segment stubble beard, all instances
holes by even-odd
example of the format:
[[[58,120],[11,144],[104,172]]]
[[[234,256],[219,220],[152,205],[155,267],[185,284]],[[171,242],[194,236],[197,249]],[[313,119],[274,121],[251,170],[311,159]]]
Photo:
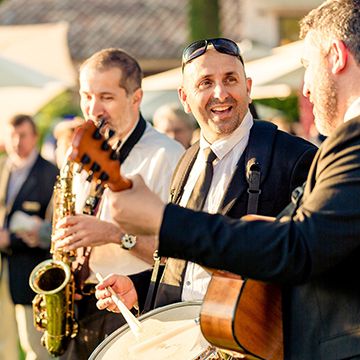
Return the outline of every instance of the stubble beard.
[[[229,118],[222,120],[214,120],[211,115],[211,110],[208,110],[209,114],[210,114],[208,123],[213,132],[214,132],[219,136],[217,137],[222,137],[227,136],[233,133],[240,125],[242,121],[246,114],[247,110],[242,111],[242,109],[238,108],[238,104],[233,98],[229,101],[228,99],[227,104],[233,105],[234,114]],[[208,107],[215,104],[221,104],[218,102],[209,102]]]
[[[336,84],[330,76],[328,72],[322,71],[318,79],[317,98],[317,103],[315,109],[315,124],[320,134],[327,136],[331,134],[336,128],[339,124],[338,113],[338,93]]]

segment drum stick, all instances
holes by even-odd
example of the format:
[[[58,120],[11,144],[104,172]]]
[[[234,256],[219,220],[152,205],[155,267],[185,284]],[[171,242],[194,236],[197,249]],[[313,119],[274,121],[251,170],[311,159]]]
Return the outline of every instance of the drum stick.
[[[137,338],[141,330],[141,324],[138,320],[130,311],[126,306],[120,299],[113,289],[110,287],[106,287],[107,290],[111,293],[111,297],[114,302],[118,308],[128,324],[130,328],[130,329]],[[96,273],[96,277],[100,282],[103,281],[103,277],[98,273]]]
[[[199,325],[199,319],[193,319],[195,320],[190,320],[183,324],[173,329],[172,329],[165,333],[160,334],[142,342],[133,346],[128,349],[129,353],[136,354],[139,352],[143,351],[160,344],[169,339],[181,333],[189,330]]]

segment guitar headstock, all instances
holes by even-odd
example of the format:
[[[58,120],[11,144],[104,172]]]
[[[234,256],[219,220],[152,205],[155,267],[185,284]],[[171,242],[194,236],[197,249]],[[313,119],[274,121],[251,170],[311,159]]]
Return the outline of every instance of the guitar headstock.
[[[84,170],[88,172],[92,178],[96,180],[103,185],[107,184],[112,191],[121,191],[129,188],[133,185],[130,180],[123,177],[120,173],[120,163],[118,159],[118,153],[110,146],[108,142],[93,122],[89,120],[76,129],[72,141],[72,149],[70,155],[68,156],[70,160],[80,164]]]

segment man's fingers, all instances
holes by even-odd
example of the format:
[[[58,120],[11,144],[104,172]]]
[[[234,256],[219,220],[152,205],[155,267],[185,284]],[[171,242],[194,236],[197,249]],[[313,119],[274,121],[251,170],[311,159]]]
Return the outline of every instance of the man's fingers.
[[[76,216],[67,216],[58,220],[56,224],[56,228],[66,228],[70,226],[72,226],[78,223],[79,215],[74,215]]]

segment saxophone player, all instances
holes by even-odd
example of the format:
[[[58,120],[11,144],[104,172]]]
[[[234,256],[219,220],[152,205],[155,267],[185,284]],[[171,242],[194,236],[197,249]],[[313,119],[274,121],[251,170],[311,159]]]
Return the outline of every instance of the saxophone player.
[[[104,131],[111,129],[115,131],[115,138],[122,142],[120,153],[122,165],[122,173],[126,175],[141,174],[146,180],[147,185],[165,201],[167,198],[171,175],[183,151],[180,144],[153,129],[151,125],[145,121],[140,112],[140,106],[143,93],[141,87],[142,71],[137,61],[122,49],[105,49],[95,54],[83,63],[80,69],[80,85],[81,107],[85,119],[98,123],[100,118],[105,119]],[[94,288],[97,281],[94,274],[99,271],[104,277],[115,270],[131,277],[140,292],[147,292],[154,247],[154,237],[136,237],[123,233],[111,219],[107,191],[105,190],[97,217],[86,215],[69,216],[60,220],[57,226],[58,230],[53,238],[57,249],[72,250],[83,247],[92,247],[89,258],[90,276],[86,281],[87,289]],[[109,334],[125,323],[123,318],[115,314],[101,312],[96,307],[96,298],[92,295],[84,295],[76,303],[79,331],[77,336],[72,340],[68,349],[61,359],[87,359],[96,346]]]

